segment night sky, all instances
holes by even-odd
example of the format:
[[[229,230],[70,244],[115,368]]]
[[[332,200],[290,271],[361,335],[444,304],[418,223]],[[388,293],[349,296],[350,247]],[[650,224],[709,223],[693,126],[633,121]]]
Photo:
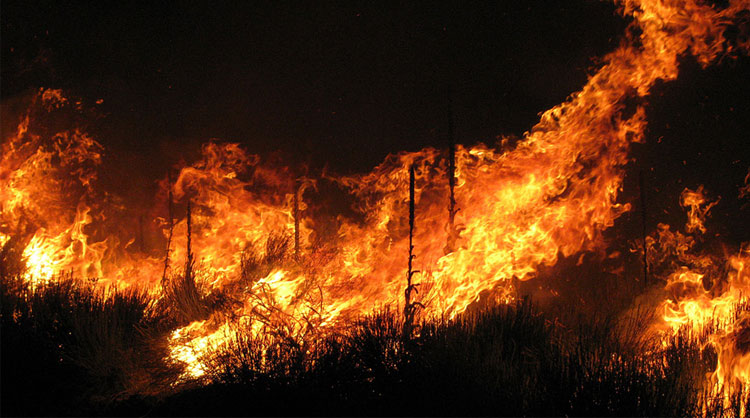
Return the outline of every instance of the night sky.
[[[468,143],[492,140],[500,134],[522,134],[536,122],[538,113],[556,104],[583,85],[598,57],[615,47],[626,23],[611,4],[591,1],[571,2],[568,8],[550,8],[547,2],[494,2],[440,6],[422,5],[384,7],[380,2],[318,2],[283,6],[284,2],[226,2],[222,5],[186,2],[156,2],[64,5],[57,1],[31,2],[3,3],[2,96],[6,98],[40,86],[60,87],[90,100],[104,99],[101,107],[109,115],[100,140],[149,148],[155,143],[199,143],[213,137],[245,143],[251,152],[281,151],[309,155],[314,163],[327,162],[335,169],[360,171],[380,162],[387,153],[441,144],[447,132],[447,115],[451,96],[458,141]]]
[[[164,175],[166,165],[194,158],[201,144],[210,138],[240,142],[251,152],[263,155],[276,151],[292,164],[344,173],[368,171],[389,153],[446,144],[449,111],[453,114],[457,142],[469,145],[507,135],[520,136],[537,122],[539,113],[559,103],[585,84],[587,76],[595,71],[599,58],[619,45],[628,23],[610,2],[576,0],[563,2],[533,1],[460,2],[441,4],[386,5],[381,2],[222,2],[99,2],[19,1],[2,3],[2,98],[5,103],[25,96],[42,86],[60,88],[91,103],[103,99],[98,108],[104,116],[89,126],[95,137],[107,147],[110,164],[144,173],[138,180],[126,175],[122,188],[144,188],[142,178],[152,179]],[[704,70],[685,57],[680,81],[657,85],[649,102],[647,144],[633,149],[639,168],[647,171],[656,206],[674,211],[681,188],[703,183],[725,202],[734,201],[750,162],[747,139],[750,128],[750,64],[746,57]],[[730,216],[748,212],[737,204]]]

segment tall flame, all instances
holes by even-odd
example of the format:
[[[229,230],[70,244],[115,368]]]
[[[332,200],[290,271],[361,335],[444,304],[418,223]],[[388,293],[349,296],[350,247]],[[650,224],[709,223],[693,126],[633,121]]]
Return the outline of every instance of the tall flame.
[[[44,281],[63,270],[74,270],[80,277],[102,277],[100,261],[105,244],[90,246],[83,228],[91,222],[87,199],[93,192],[92,187],[97,175],[96,168],[101,162],[102,145],[79,129],[39,133],[31,128],[32,109],[52,112],[70,104],[60,90],[42,90],[37,93],[28,112],[18,124],[15,134],[3,139],[0,168],[0,235],[5,245],[13,234],[22,238],[29,229],[33,233],[22,254],[27,260],[27,279],[35,281]]]

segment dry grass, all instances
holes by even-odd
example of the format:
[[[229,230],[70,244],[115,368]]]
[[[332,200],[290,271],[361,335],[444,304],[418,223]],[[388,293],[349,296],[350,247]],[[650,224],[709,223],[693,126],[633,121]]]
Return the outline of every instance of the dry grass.
[[[428,320],[416,325],[412,339],[403,339],[403,318],[401,313],[386,310],[361,318],[324,337],[307,339],[280,329],[256,335],[241,327],[232,338],[206,356],[209,385],[189,389],[170,387],[182,369],[168,362],[168,335],[179,325],[221,311],[226,297],[207,294],[192,275],[173,279],[162,304],[143,292],[115,290],[104,292],[71,277],[61,277],[32,289],[5,265],[2,271],[2,413],[6,415],[84,415],[107,414],[202,415],[461,415],[686,416],[739,417],[740,399],[733,399],[727,409],[717,399],[717,393],[703,390],[706,374],[715,368],[716,354],[705,348],[705,334],[678,333],[664,348],[644,339],[648,310],[631,310],[627,316],[614,311],[574,317],[564,326],[526,300],[510,306],[497,306],[470,312],[453,321]],[[250,281],[289,259],[289,237],[270,238],[260,256],[246,256],[242,270]]]

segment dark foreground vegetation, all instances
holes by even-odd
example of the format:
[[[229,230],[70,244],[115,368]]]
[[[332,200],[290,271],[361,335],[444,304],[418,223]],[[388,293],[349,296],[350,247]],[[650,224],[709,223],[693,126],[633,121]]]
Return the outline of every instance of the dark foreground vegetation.
[[[565,326],[538,311],[529,301],[475,311],[452,321],[424,321],[412,339],[403,338],[401,316],[386,310],[360,320],[315,343],[304,343],[281,333],[255,337],[242,331],[208,356],[207,381],[177,383],[181,365],[168,362],[167,337],[176,324],[171,310],[139,292],[114,292],[106,296],[91,287],[62,278],[31,290],[15,276],[4,274],[2,282],[2,415],[133,415],[144,416],[279,415],[555,415],[695,416],[707,407],[708,416],[738,416],[738,410],[724,410],[700,389],[706,373],[715,368],[715,354],[701,349],[695,338],[677,337],[667,347],[654,351],[655,345],[643,338],[645,320],[637,314],[616,322],[613,316],[578,318],[576,326]]]

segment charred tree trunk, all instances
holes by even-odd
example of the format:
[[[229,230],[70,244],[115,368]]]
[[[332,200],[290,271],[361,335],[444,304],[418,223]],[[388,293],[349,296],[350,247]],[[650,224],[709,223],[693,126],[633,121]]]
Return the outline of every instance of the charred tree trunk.
[[[187,243],[186,248],[187,252],[187,256],[184,275],[184,279],[186,282],[193,281],[193,270],[194,262],[192,250],[191,246],[192,232],[192,226],[191,203],[188,199],[187,206],[187,216],[186,220],[187,230]]]
[[[192,206],[190,200],[188,200],[186,221],[187,231],[187,242],[186,247],[187,255],[184,270],[184,275],[169,285],[174,306],[180,320],[185,323],[197,320],[206,319],[210,313],[210,308],[207,304],[208,301],[203,297],[196,282],[195,267],[195,261],[192,249]]]
[[[447,172],[450,195],[449,198],[449,205],[448,234],[445,252],[447,254],[456,250],[456,243],[458,236],[455,225],[455,215],[457,211],[454,191],[455,187],[455,145],[453,119],[452,108],[452,101],[449,91],[448,106],[449,104],[448,115],[448,125],[449,129],[448,144],[448,167]]]
[[[415,223],[415,170],[413,165],[409,168],[410,178],[409,201],[409,241],[408,258],[407,285],[405,291],[404,320],[404,338],[408,341],[411,337],[414,324],[414,318],[417,310],[424,305],[419,302],[413,302],[412,297],[413,293],[418,293],[417,289],[418,284],[413,283],[413,276],[420,272],[413,270],[413,260],[415,257],[413,253],[414,248],[413,243],[413,239]]]
[[[642,169],[639,173],[639,185],[640,193],[642,237],[643,259],[643,276],[644,286],[648,286],[648,253],[646,236],[647,238],[646,215],[646,200],[645,177]]]
[[[173,218],[173,202],[172,191],[171,176],[168,172],[168,188],[167,186],[168,194],[168,224],[169,228],[167,244],[165,257],[164,268],[162,279],[162,284],[165,283],[168,270],[169,266],[170,257],[171,245],[173,234],[174,227]]]
[[[295,183],[295,187],[293,199],[293,206],[294,228],[294,256],[296,261],[299,261],[300,255],[300,211],[299,207],[300,193],[300,183],[298,179]]]

